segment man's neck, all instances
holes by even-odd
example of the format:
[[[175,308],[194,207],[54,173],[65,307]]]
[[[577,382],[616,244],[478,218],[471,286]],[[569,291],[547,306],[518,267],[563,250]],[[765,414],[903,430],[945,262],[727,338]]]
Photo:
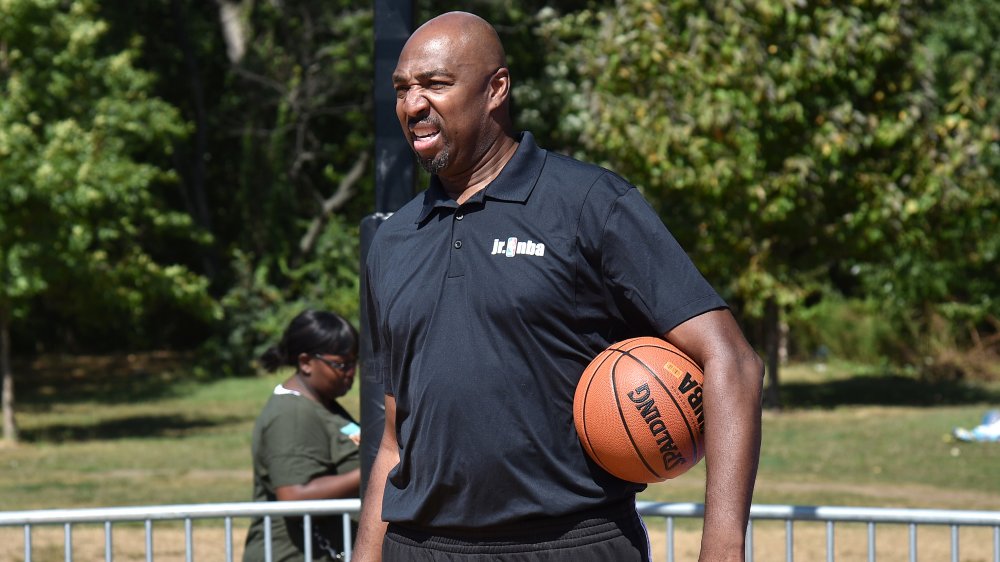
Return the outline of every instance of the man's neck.
[[[507,163],[513,156],[519,144],[515,138],[503,134],[484,156],[479,165],[470,171],[452,176],[438,176],[446,193],[460,205],[484,188],[499,175]]]

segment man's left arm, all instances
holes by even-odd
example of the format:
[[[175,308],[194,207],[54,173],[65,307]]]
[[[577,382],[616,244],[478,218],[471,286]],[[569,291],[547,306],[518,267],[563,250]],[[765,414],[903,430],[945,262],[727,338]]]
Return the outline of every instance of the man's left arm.
[[[705,459],[707,471],[704,524],[700,561],[744,561],[745,533],[758,465],[761,439],[761,399],[763,372],[763,362],[750,346],[729,310],[720,309],[707,312],[686,321],[664,334],[665,338],[687,353],[704,371]]]

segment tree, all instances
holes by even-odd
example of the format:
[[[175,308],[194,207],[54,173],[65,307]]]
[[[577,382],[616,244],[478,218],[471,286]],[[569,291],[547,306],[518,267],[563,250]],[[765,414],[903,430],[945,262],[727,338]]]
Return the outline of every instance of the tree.
[[[3,0],[0,22],[0,176],[5,180],[0,195],[0,355],[4,381],[4,438],[16,441],[10,331],[17,321],[31,316],[41,300],[73,317],[80,327],[99,329],[111,318],[140,319],[152,306],[182,307],[194,314],[211,315],[217,308],[207,296],[206,281],[183,266],[158,259],[148,248],[168,248],[172,241],[191,242],[191,225],[188,215],[163,211],[157,203],[156,189],[177,180],[159,164],[170,152],[170,142],[187,132],[175,109],[150,95],[152,76],[135,68],[138,45],[116,52],[104,52],[101,41],[108,25],[96,17],[94,1]]]
[[[914,54],[913,66],[919,79],[914,85],[906,112],[914,116],[914,125],[902,131],[886,130],[886,134],[898,136],[903,147],[892,163],[895,180],[883,196],[891,204],[871,205],[856,220],[865,222],[870,235],[878,235],[883,243],[877,245],[869,258],[856,265],[868,291],[885,304],[885,312],[897,319],[896,325],[913,341],[921,343],[900,351],[908,363],[922,366],[933,374],[958,376],[968,369],[956,361],[953,349],[965,347],[988,357],[969,366],[980,370],[1000,352],[1000,248],[1000,102],[1000,58],[994,39],[1000,32],[1000,4],[959,0],[939,6],[925,14],[918,29],[921,47]]]
[[[937,208],[941,184],[966,185],[951,198],[952,221],[970,217],[967,195],[983,204],[996,198],[971,196],[974,185],[981,195],[997,188],[969,155],[981,153],[991,133],[941,136],[939,130],[956,131],[955,115],[939,119],[940,101],[927,85],[941,77],[923,59],[919,24],[936,15],[923,5],[904,2],[804,3],[763,0],[743,2],[652,2],[625,0],[610,8],[587,10],[546,21],[541,34],[560,55],[548,69],[554,92],[564,100],[563,135],[568,144],[579,138],[579,152],[623,174],[642,188],[706,274],[749,316],[765,320],[769,353],[769,403],[778,406],[776,345],[782,312],[826,291],[851,291],[881,276],[908,276],[909,287],[928,289],[937,281],[903,270],[896,244],[908,239],[909,256],[931,248],[942,252],[949,244],[930,223],[901,218],[927,205]],[[971,240],[950,225],[947,232],[968,244]],[[989,222],[994,215],[972,214]]]

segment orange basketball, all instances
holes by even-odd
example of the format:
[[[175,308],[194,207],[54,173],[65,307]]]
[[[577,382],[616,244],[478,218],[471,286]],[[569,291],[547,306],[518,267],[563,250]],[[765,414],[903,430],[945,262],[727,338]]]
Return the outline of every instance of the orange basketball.
[[[585,452],[603,469],[621,479],[638,483],[659,482],[680,476],[704,457],[703,371],[693,360],[667,341],[652,337],[639,337],[618,342],[599,354],[586,368],[577,386],[574,402],[574,421]]]

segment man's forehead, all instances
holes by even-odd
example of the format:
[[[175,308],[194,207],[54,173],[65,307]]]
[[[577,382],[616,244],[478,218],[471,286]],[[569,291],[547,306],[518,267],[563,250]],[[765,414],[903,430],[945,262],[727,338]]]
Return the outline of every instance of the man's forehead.
[[[456,41],[452,41],[435,38],[424,42],[407,44],[400,55],[393,77],[412,77],[434,75],[455,76],[474,66],[474,61],[467,56],[463,56],[463,50]]]

